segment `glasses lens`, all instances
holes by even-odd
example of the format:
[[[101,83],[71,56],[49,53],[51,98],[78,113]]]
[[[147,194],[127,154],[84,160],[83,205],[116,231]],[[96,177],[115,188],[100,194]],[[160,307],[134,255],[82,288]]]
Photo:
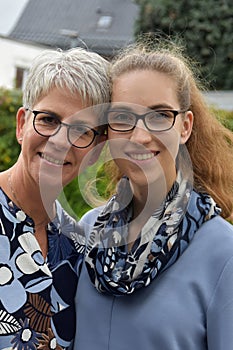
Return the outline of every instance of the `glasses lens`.
[[[60,122],[59,119],[54,116],[47,113],[45,113],[41,112],[37,114],[34,119],[34,127],[36,131],[40,134],[44,136],[51,136],[56,133],[60,126]]]
[[[94,140],[95,136],[95,132],[91,129],[88,127],[84,125],[74,125],[69,127],[68,132],[69,133],[68,136],[70,143],[76,147],[80,148],[84,148],[90,145]]]
[[[174,115],[172,111],[167,110],[165,111],[152,111],[147,114],[145,118],[146,125],[148,128],[149,129],[153,131],[162,131],[170,129],[172,127],[174,119]]]
[[[118,110],[120,111],[114,110],[116,111],[108,111],[108,123],[110,127],[114,130],[119,131],[125,131],[132,130],[134,127],[136,120],[135,115],[127,111]]]

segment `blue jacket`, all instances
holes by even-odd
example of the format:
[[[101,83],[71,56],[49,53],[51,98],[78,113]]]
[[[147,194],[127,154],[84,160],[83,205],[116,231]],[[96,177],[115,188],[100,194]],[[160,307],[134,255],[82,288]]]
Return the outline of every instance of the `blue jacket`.
[[[233,226],[218,216],[202,225],[195,235],[189,246],[175,263],[152,282],[150,286],[140,290],[129,296],[114,297],[99,293],[91,283],[85,265],[82,270],[76,296],[76,312],[76,336],[74,350],[197,350],[222,350],[233,349]],[[85,215],[82,220],[88,234],[99,210],[95,209]]]

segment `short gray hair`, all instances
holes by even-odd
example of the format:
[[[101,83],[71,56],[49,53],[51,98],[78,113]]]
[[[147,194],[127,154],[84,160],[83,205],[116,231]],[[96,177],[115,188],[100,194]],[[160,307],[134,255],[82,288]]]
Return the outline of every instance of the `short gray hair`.
[[[108,71],[109,66],[109,62],[98,54],[82,48],[73,48],[66,51],[60,49],[56,50],[45,50],[35,58],[29,71],[23,94],[23,103],[25,108],[32,108],[39,99],[44,96],[53,88],[68,88],[72,94],[79,94],[85,104],[90,105],[108,103],[110,100],[110,91]]]

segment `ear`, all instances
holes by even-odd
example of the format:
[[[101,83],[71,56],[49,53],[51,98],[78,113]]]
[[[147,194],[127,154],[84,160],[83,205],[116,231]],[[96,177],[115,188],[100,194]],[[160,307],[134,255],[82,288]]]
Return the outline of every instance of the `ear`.
[[[21,107],[20,107],[17,112],[16,117],[16,137],[17,139],[19,144],[21,144],[23,139],[24,130],[25,119],[25,115],[26,113],[25,108]]]
[[[183,120],[182,121],[181,137],[180,142],[181,144],[185,144],[189,138],[191,134],[193,125],[194,117],[192,112],[191,111],[187,111]]]
[[[88,161],[88,164],[89,166],[94,164],[99,158],[101,152],[105,144],[107,139],[107,135],[106,134],[102,135],[104,134],[98,136],[97,143],[91,151],[91,155]]]

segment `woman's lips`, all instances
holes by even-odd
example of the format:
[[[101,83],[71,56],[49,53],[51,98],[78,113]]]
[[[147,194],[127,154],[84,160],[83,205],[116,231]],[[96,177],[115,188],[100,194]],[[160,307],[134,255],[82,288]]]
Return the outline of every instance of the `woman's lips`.
[[[70,163],[63,160],[56,158],[53,156],[43,153],[39,153],[40,157],[50,163],[61,166]]]
[[[129,157],[134,160],[141,161],[148,160],[153,158],[157,156],[160,152],[158,151],[154,152],[148,152],[140,153],[132,152],[126,153],[128,157]]]

